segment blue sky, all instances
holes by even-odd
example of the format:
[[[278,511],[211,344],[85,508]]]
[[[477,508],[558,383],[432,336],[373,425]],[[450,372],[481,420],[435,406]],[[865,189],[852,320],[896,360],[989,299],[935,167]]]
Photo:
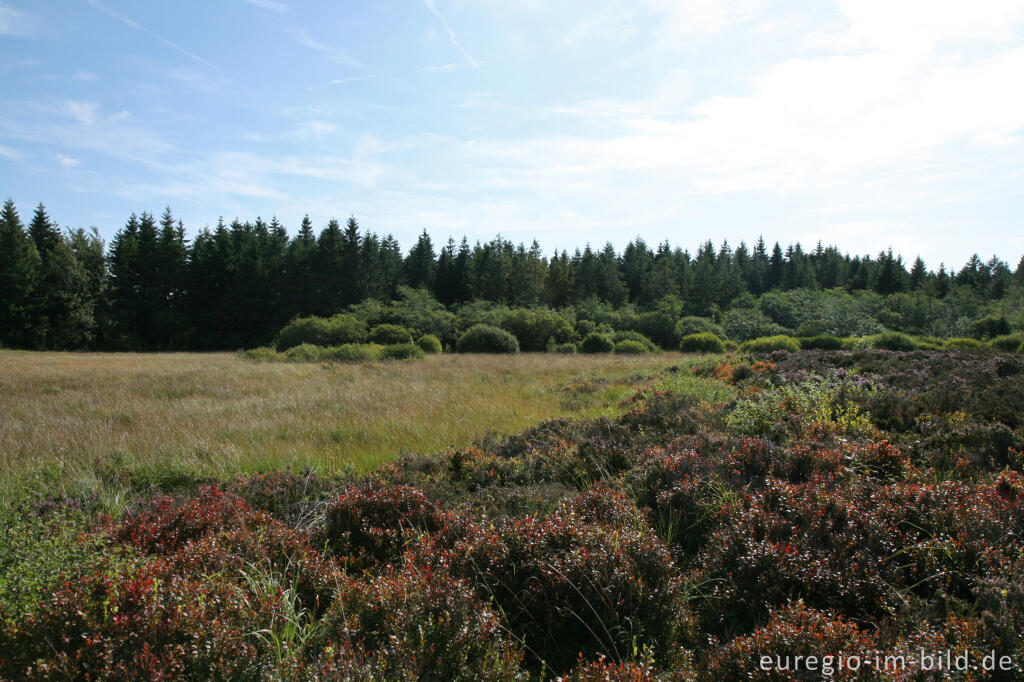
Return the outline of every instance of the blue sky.
[[[191,0],[132,2],[125,0],[0,0],[0,194],[14,198],[24,214],[41,200],[64,226],[95,226],[109,239],[130,213],[170,206],[192,232],[223,217],[278,216],[292,230],[307,212],[317,225],[354,213],[366,229],[395,235],[406,247],[424,227],[435,237],[538,239],[546,251],[610,241],[619,248],[636,235],[692,249],[705,239],[753,242],[762,233],[770,240],[835,243],[853,253],[875,253],[890,246],[907,257],[961,265],[974,251],[1016,262],[1024,251],[1024,1],[1010,0],[824,0],[812,3],[759,0],[414,0],[379,1]]]

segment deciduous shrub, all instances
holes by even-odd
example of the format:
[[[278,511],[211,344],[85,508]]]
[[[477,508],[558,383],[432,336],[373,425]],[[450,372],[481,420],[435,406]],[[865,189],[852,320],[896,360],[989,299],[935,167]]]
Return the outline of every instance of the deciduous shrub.
[[[721,338],[709,332],[705,332],[684,336],[681,340],[679,346],[680,351],[686,353],[723,353],[725,350],[724,344]]]
[[[384,347],[374,343],[367,344],[347,344],[322,349],[318,359],[326,361],[347,362],[368,362],[380,360],[384,357]]]
[[[680,338],[695,334],[706,333],[710,333],[723,339],[726,338],[726,334],[722,327],[705,317],[687,316],[679,320],[676,329],[677,333]]]
[[[517,337],[521,351],[544,351],[550,341],[556,344],[571,342],[577,337],[572,321],[552,311],[520,308],[509,312],[504,316],[501,323],[500,327]]]
[[[843,340],[835,336],[822,334],[817,336],[803,337],[798,339],[801,349],[806,350],[841,350],[843,347]]]
[[[624,340],[616,343],[614,347],[614,352],[617,354],[625,354],[630,355],[645,354],[650,352],[647,346],[646,346],[640,342],[632,340]]]
[[[592,332],[585,337],[579,346],[579,351],[583,353],[593,354],[606,353],[613,353],[615,345],[610,336],[596,332]]]
[[[1024,342],[1024,333],[1013,334],[997,336],[988,343],[993,348],[1001,351],[1010,352],[1017,352]]]
[[[456,347],[459,353],[489,353],[512,354],[519,352],[519,343],[515,336],[504,330],[499,328],[481,324],[477,324],[469,328],[458,340]]]
[[[660,349],[655,343],[641,333],[634,331],[627,330],[625,331],[617,331],[612,336],[613,342],[618,343],[626,340],[638,342],[647,348],[649,352],[656,352]]]
[[[897,332],[888,332],[872,337],[869,342],[872,348],[883,350],[898,351],[910,351],[916,349],[917,345],[910,336]]]
[[[402,326],[391,324],[380,324],[373,327],[369,333],[369,341],[385,346],[412,343],[412,336],[409,330]]]
[[[410,343],[401,343],[384,346],[382,353],[382,357],[386,359],[406,360],[423,358],[425,355],[425,351],[416,344]]]
[[[977,339],[960,337],[962,338],[952,338],[945,341],[943,345],[943,350],[974,351],[980,351],[986,349],[986,345]]]
[[[1005,316],[988,315],[973,321],[970,326],[970,333],[973,338],[980,340],[991,339],[1004,335],[1008,335],[1012,332],[1009,322]]]
[[[442,345],[439,339],[435,336],[428,334],[424,334],[416,341],[417,345],[427,354],[436,354],[442,352]]]
[[[352,661],[338,660],[338,655],[356,659],[373,679],[438,681],[457,680],[522,680],[520,664],[522,653],[503,628],[499,616],[477,597],[470,581],[451,576],[441,567],[409,562],[375,577],[346,583],[318,629],[316,646],[321,653],[315,669]]]
[[[286,360],[294,362],[313,362],[322,360],[322,346],[318,346],[311,344],[305,343],[300,345],[294,346],[285,351],[283,355]]]
[[[665,311],[653,311],[642,313],[635,321],[635,330],[642,334],[664,349],[672,349],[678,347],[680,336],[677,328],[678,320],[678,315],[673,315]]]
[[[748,352],[762,352],[783,351],[796,352],[801,350],[800,342],[795,338],[785,335],[774,335],[776,336],[763,337],[750,340],[743,342],[740,346],[740,350]]]
[[[244,354],[248,359],[260,362],[273,362],[280,361],[285,359],[284,355],[269,347],[257,347],[259,348],[245,350]]]
[[[277,350],[282,351],[304,344],[320,346],[334,346],[352,343],[361,343],[366,340],[367,330],[365,323],[352,315],[340,314],[328,318],[312,317],[298,318],[293,320],[280,331],[276,340]]]
[[[319,539],[326,542],[331,551],[351,568],[365,568],[377,562],[393,561],[400,555],[406,542],[418,533],[437,531],[448,519],[436,505],[417,489],[405,486],[385,486],[372,482],[359,485],[351,485],[331,502],[327,508],[323,527],[318,534]]]
[[[565,343],[563,344],[558,344],[553,347],[553,352],[563,354],[575,354],[578,352],[577,345],[573,343]]]

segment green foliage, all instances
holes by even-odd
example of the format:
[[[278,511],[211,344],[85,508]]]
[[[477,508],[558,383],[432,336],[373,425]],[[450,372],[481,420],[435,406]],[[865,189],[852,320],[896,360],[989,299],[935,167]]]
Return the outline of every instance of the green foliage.
[[[425,358],[426,353],[421,347],[416,344],[410,343],[402,343],[400,344],[392,344],[384,346],[382,352],[382,357],[386,359],[406,360]]]
[[[385,357],[385,348],[377,344],[346,344],[322,349],[319,359],[326,361],[345,362],[368,362],[380,360]]]
[[[971,335],[974,339],[983,340],[993,339],[999,336],[1009,335],[1012,331],[1009,322],[1005,316],[988,315],[973,321],[970,326]]]
[[[989,343],[990,347],[1001,351],[1010,352],[1014,352],[1018,351],[1024,341],[1024,333],[1017,333],[1015,334],[1003,335],[993,338]]]
[[[339,314],[328,318],[313,317],[297,318],[281,329],[277,337],[276,346],[279,351],[286,351],[294,347],[306,344],[321,346],[334,346],[366,342],[367,330],[365,323],[354,316],[345,314]]]
[[[576,334],[572,321],[561,315],[547,310],[536,310],[520,308],[507,312],[500,323],[500,327],[513,334],[518,340],[521,350],[526,351],[544,351],[550,342],[557,344],[570,342],[576,339]]]
[[[573,343],[565,343],[563,344],[558,344],[553,347],[553,352],[563,354],[576,354],[578,351],[577,345]]]
[[[777,336],[764,337],[750,340],[743,342],[740,346],[740,350],[750,352],[768,352],[781,350],[795,352],[801,350],[800,341],[793,337],[785,335],[775,335]]]
[[[663,349],[672,349],[678,347],[680,336],[677,316],[665,311],[655,311],[640,314],[635,323],[634,329],[647,337]]]
[[[370,331],[369,338],[371,342],[383,345],[404,344],[412,342],[412,336],[409,330],[404,327],[397,325],[386,323],[374,326]]]
[[[943,350],[974,351],[978,351],[985,350],[988,346],[978,339],[972,338],[963,337],[947,339],[943,344]]]
[[[682,338],[679,345],[679,351],[686,353],[721,353],[725,352],[725,347],[721,338],[714,334],[709,332],[704,332],[687,335]]]
[[[459,353],[492,353],[511,354],[518,353],[520,349],[518,341],[515,336],[502,329],[481,324],[477,324],[469,328],[458,340],[456,348]]]
[[[656,352],[661,349],[652,341],[638,332],[630,330],[615,331],[612,335],[612,340],[616,343],[627,340],[637,342],[645,346],[649,352]]]
[[[789,330],[773,322],[757,309],[732,309],[722,314],[721,327],[728,338],[740,342],[760,337],[774,335],[788,332]]]
[[[645,354],[651,352],[647,346],[640,342],[626,339],[615,343],[614,348],[614,353],[632,355]]]
[[[592,332],[585,337],[578,347],[581,353],[593,354],[606,353],[611,353],[615,350],[615,345],[610,336],[596,332]]]
[[[835,336],[822,334],[817,336],[803,337],[798,338],[801,349],[808,350],[839,350],[843,348],[843,340]]]
[[[248,359],[259,362],[272,362],[286,360],[284,354],[280,353],[273,348],[267,347],[260,347],[243,351],[243,355]]]
[[[897,351],[909,351],[917,349],[917,345],[913,339],[907,335],[897,332],[886,332],[870,339],[870,346],[875,349]]]
[[[714,334],[720,338],[726,338],[726,334],[723,328],[709,319],[704,317],[688,316],[679,320],[676,331],[680,338],[682,337],[705,332]]]
[[[440,340],[435,336],[428,334],[424,334],[417,339],[416,343],[425,353],[432,354],[441,353],[443,349]]]

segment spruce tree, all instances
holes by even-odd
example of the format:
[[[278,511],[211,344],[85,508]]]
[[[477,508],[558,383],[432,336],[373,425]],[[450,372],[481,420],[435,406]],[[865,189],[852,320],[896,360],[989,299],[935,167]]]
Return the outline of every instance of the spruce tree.
[[[37,248],[26,232],[12,199],[8,199],[0,212],[0,345],[15,347],[32,347],[39,343],[40,331],[37,326],[39,318],[38,302],[35,298],[41,272],[41,261]]]

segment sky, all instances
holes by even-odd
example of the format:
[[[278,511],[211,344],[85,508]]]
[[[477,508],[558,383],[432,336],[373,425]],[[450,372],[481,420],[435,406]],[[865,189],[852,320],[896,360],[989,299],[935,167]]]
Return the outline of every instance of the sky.
[[[424,228],[435,238],[538,240],[546,252],[611,242],[619,249],[636,236],[693,250],[703,242],[773,241],[834,244],[853,254],[875,254],[890,247],[908,259],[960,266],[975,252],[1017,263],[1024,251],[1024,6],[1022,0],[557,0],[147,0],[0,0],[0,197],[12,197],[25,217],[39,201],[64,227],[95,227],[109,240],[132,212],[173,210],[191,233],[218,220],[277,216],[292,232],[307,212],[317,227],[355,214],[364,229],[396,236],[406,249]]]

